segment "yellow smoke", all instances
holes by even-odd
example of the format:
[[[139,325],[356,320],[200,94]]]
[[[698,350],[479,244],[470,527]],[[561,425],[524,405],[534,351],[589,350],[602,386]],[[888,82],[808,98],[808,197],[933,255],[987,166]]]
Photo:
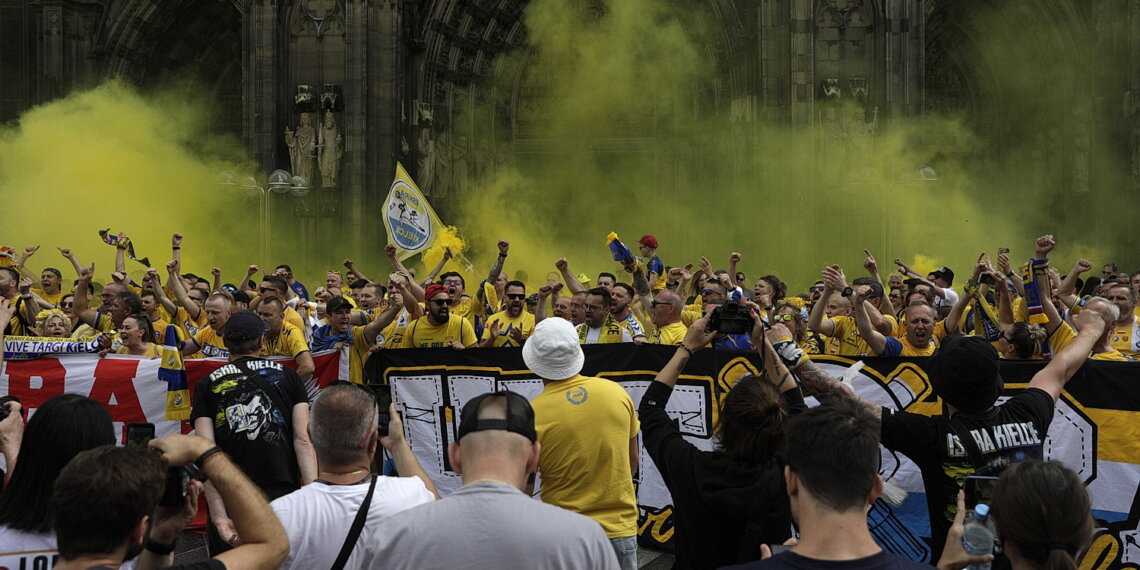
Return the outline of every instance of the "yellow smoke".
[[[78,93],[25,112],[17,125],[0,129],[0,192],[5,204],[0,243],[22,251],[25,246],[42,245],[40,250],[27,264],[34,273],[47,266],[61,268],[66,284],[76,277],[55,247],[71,248],[83,264],[96,263],[96,281],[106,281],[114,267],[114,248],[102,242],[97,232],[106,228],[129,235],[139,257],[149,257],[165,280],[165,263],[171,256],[171,233],[184,232],[183,270],[208,277],[212,265],[220,266],[227,281],[238,281],[248,264],[258,262],[258,202],[217,186],[219,171],[243,171],[243,156],[236,141],[207,135],[207,112],[186,94],[170,93],[163,96],[146,98],[121,82],[113,81],[92,90]],[[128,258],[127,267],[137,279],[146,269]]]

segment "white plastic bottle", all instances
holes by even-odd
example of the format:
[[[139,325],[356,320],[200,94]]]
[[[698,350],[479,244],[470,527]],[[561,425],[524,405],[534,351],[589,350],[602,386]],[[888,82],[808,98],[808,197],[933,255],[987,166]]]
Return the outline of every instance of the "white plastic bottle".
[[[995,534],[989,519],[989,506],[979,503],[967,517],[964,523],[963,546],[968,553],[975,555],[993,554]],[[980,564],[973,564],[969,566],[969,570],[990,570],[990,562]]]

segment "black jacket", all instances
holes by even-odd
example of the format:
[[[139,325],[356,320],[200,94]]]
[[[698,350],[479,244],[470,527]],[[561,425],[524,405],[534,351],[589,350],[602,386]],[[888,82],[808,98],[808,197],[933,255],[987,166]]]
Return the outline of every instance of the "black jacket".
[[[791,514],[781,464],[774,458],[759,464],[732,459],[720,453],[699,450],[685,439],[664,409],[673,389],[662,383],[653,381],[638,406],[644,447],[656,465],[672,496],[674,509],[675,568],[714,568],[739,562],[743,536],[750,517],[761,525],[760,536],[751,557],[759,558],[759,543],[780,544],[790,537]],[[798,390],[791,390],[783,394],[792,414],[804,409],[803,397]]]

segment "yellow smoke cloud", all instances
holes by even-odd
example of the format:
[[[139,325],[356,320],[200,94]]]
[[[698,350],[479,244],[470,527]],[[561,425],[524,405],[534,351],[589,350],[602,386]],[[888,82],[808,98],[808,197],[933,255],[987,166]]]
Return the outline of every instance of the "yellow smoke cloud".
[[[183,271],[208,276],[211,266],[221,266],[228,281],[240,278],[247,264],[256,262],[258,247],[257,200],[226,192],[217,185],[219,171],[242,171],[242,154],[236,141],[207,136],[206,111],[186,95],[174,93],[147,98],[120,82],[114,81],[25,112],[17,125],[0,129],[0,193],[6,206],[0,242],[20,250],[29,245],[43,246],[27,264],[33,272],[49,266],[62,269],[66,283],[75,277],[68,263],[54,247],[71,248],[83,264],[96,263],[96,281],[105,281],[113,269],[114,249],[101,241],[97,231],[110,228],[113,233],[125,232],[133,241],[138,257],[148,257],[157,268],[170,259],[170,235],[177,231],[185,233]],[[143,266],[129,259],[126,266],[136,278],[144,272]]]

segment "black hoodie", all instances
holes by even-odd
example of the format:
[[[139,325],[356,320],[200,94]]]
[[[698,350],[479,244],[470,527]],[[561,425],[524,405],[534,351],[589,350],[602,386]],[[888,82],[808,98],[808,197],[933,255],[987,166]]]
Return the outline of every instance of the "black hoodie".
[[[685,439],[664,409],[673,389],[654,380],[645,393],[639,406],[644,448],[653,460],[672,496],[675,550],[675,569],[715,568],[740,562],[742,542],[750,517],[761,526],[759,540],[745,559],[759,559],[759,543],[780,544],[789,538],[792,520],[781,463],[772,458],[759,464],[730,458],[718,452],[701,451]],[[805,409],[802,396],[797,388],[784,393],[791,414]]]

